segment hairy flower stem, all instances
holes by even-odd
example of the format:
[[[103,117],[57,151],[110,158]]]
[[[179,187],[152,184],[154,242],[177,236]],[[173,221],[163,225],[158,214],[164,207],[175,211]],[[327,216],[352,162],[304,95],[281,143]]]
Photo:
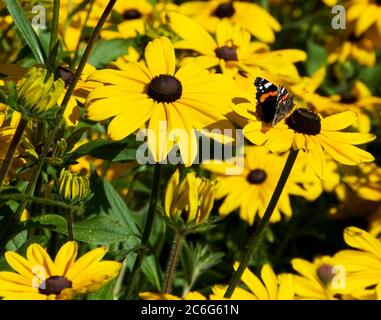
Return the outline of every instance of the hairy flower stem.
[[[54,47],[57,41],[58,28],[59,24],[59,18],[60,4],[60,0],[54,0],[53,15],[52,28],[50,37],[49,50],[49,55],[51,54]]]
[[[138,253],[127,283],[127,289],[126,298],[130,299],[134,291],[135,287],[140,271],[143,261],[146,255],[149,248],[149,241],[152,231],[154,222],[155,214],[160,188],[160,182],[162,170],[162,164],[155,164],[153,181],[152,186],[152,191],[147,215],[144,229],[141,242],[141,247]]]
[[[182,234],[178,232],[176,232],[175,238],[173,242],[166,268],[164,285],[162,293],[166,294],[167,293],[171,293],[175,273],[178,260],[181,250],[183,238]]]
[[[57,114],[58,123],[53,129],[45,144],[42,152],[39,157],[37,164],[27,188],[25,194],[30,197],[33,194],[37,180],[41,172],[49,151],[55,140],[56,136],[60,131],[63,124],[63,115],[72,95],[89,57],[94,45],[94,43],[113,8],[117,0],[110,0],[96,26],[91,34],[86,48],[71,82],[69,87],[66,92],[60,108]],[[20,204],[10,223],[0,238],[0,251],[4,246],[4,245],[11,235],[11,231],[21,215],[26,206],[28,201],[24,200]]]
[[[298,150],[294,150],[292,149],[289,154],[281,175],[279,179],[273,194],[267,207],[263,217],[260,222],[256,230],[252,235],[248,243],[246,251],[240,263],[238,270],[234,273],[232,277],[228,288],[223,298],[231,298],[242,276],[242,275],[252,258],[254,258],[257,251],[261,242],[266,228],[269,222],[287,181],[297,157],[298,153]]]
[[[74,220],[73,217],[73,213],[71,209],[67,210],[67,225],[68,237],[68,241],[72,241],[74,240],[73,227]]]
[[[0,171],[0,186],[2,185],[5,178],[11,165],[14,155],[21,139],[25,129],[29,121],[23,118],[22,118],[19,123],[16,130],[14,135],[13,136],[6,155],[1,168]]]

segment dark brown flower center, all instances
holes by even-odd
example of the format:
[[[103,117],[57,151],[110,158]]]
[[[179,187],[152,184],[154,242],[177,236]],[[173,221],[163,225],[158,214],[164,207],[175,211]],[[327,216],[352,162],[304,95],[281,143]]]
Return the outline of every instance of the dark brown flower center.
[[[318,268],[317,273],[318,278],[323,282],[323,284],[327,285],[331,282],[335,275],[333,272],[333,270],[332,266],[325,264],[322,265],[322,266]]]
[[[215,49],[215,52],[217,57],[226,61],[238,61],[237,52],[237,51],[235,48],[226,46],[222,46],[222,47]]]
[[[251,184],[260,184],[264,182],[266,180],[267,176],[266,172],[264,170],[260,169],[257,169],[250,171],[247,177],[247,181]]]
[[[48,295],[52,294],[59,295],[64,289],[72,287],[72,283],[64,277],[62,276],[52,276],[42,283],[39,290],[39,293],[43,294]]]
[[[290,129],[292,129],[298,133],[310,135],[318,135],[321,131],[321,122],[320,118],[317,114],[312,111],[302,108],[298,108],[286,119],[286,123]]]
[[[68,88],[70,85],[72,81],[74,75],[73,71],[65,67],[60,66],[58,69],[60,75],[65,84],[65,88]]]
[[[142,17],[142,14],[136,9],[129,9],[124,11],[123,16],[124,20],[129,20],[138,19]]]
[[[182,93],[182,85],[180,81],[173,76],[164,74],[154,77],[148,85],[148,95],[153,99],[158,102],[173,102],[177,100],[181,97]]]
[[[343,93],[341,96],[340,102],[346,104],[352,104],[358,101],[357,97],[354,95],[350,93]]]
[[[232,2],[228,2],[220,4],[215,10],[214,9],[213,15],[221,19],[225,18],[229,18],[233,16],[235,12],[235,9]]]

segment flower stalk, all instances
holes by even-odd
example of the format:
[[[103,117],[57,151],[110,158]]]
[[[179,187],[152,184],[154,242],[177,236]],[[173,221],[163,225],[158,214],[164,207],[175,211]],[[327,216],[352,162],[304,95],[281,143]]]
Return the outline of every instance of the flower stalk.
[[[68,237],[68,241],[72,241],[74,240],[73,227],[73,214],[72,210],[68,209],[67,212],[67,225]]]
[[[232,277],[230,283],[226,292],[225,293],[224,298],[231,298],[245,270],[252,258],[254,258],[256,254],[260,244],[263,238],[264,233],[274,211],[291,172],[294,164],[296,160],[298,154],[298,150],[291,149],[282,172],[275,189],[273,194],[267,207],[263,217],[260,222],[256,230],[252,235],[248,243],[247,248],[241,261],[239,267]]]
[[[19,123],[16,130],[8,149],[0,171],[0,186],[2,185],[5,178],[11,165],[13,158],[21,139],[26,127],[27,127],[28,121],[27,119],[23,118],[22,118]]]
[[[149,245],[149,241],[152,231],[155,217],[155,213],[157,205],[160,189],[160,182],[163,166],[159,163],[155,163],[154,174],[152,185],[152,191],[147,215],[144,229],[141,242],[141,247],[138,253],[127,283],[127,291],[126,295],[127,299],[130,299],[134,291],[135,287],[140,271],[143,261],[147,253]]]
[[[174,276],[175,274],[179,256],[181,252],[182,242],[184,240],[184,236],[179,232],[176,232],[176,233],[172,246],[167,264],[166,268],[164,284],[163,291],[161,291],[165,294],[167,294],[171,293],[172,289]]]

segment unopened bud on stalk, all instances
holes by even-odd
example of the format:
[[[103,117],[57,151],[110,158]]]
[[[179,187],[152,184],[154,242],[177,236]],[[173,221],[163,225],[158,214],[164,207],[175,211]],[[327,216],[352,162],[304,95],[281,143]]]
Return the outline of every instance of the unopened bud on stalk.
[[[182,221],[186,224],[201,224],[207,220],[212,209],[215,197],[217,182],[209,180],[205,178],[197,178],[194,172],[188,173],[184,179],[180,182],[180,175],[178,170],[176,170],[169,180],[166,190],[165,199],[165,214],[171,219]]]
[[[54,74],[47,76],[47,69],[32,67],[19,82],[17,85],[17,95],[15,108],[25,114],[33,117],[42,115],[48,112],[56,105],[58,100],[61,96],[64,89],[64,81],[61,79],[54,80]]]
[[[80,174],[72,173],[64,168],[60,174],[58,185],[58,193],[62,200],[68,201],[74,203],[85,201],[89,198],[90,192],[90,185],[89,178]]]

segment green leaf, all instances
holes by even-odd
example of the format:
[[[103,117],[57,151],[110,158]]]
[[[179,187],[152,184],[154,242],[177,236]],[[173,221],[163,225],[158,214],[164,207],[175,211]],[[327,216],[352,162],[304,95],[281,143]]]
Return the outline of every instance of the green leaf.
[[[36,243],[40,244],[41,246],[46,247],[48,242],[48,239],[44,236],[34,236],[24,242],[21,246],[19,246],[12,248],[8,247],[7,250],[10,250],[15,251],[21,255],[26,257],[26,253],[27,249],[31,244]],[[0,256],[0,271],[11,271],[12,269],[7,263],[3,255],[1,258]],[[7,246],[10,246],[10,242],[8,242]]]
[[[116,60],[119,57],[128,53],[128,48],[131,42],[123,39],[113,39],[111,40],[101,40],[97,42],[91,55],[89,59],[89,63],[95,67],[100,68],[104,67],[111,62]]]
[[[83,156],[87,155],[99,159],[113,161],[132,161],[136,160],[136,149],[131,146],[129,142],[115,142],[104,140],[95,140],[87,143],[83,145],[78,148],[73,152],[67,155],[64,162],[71,163]]]
[[[40,64],[45,64],[46,59],[46,55],[42,47],[37,35],[33,29],[30,22],[24,12],[18,1],[14,0],[5,0],[6,5],[9,13],[12,17],[20,33],[32,51],[35,57]]]
[[[373,93],[377,93],[377,92],[381,91],[381,76],[380,78],[381,70],[381,65],[378,65],[371,68],[365,69],[360,73],[359,78],[362,81],[367,85],[367,87],[371,89]]]
[[[73,225],[73,231],[75,240],[93,244],[112,244],[127,240],[130,235],[122,226],[119,222],[112,220],[109,216],[100,215],[90,217]],[[66,219],[58,215],[49,214],[33,219],[46,227],[52,228],[57,232],[67,235],[67,224]]]
[[[87,298],[90,300],[113,300],[113,291],[115,283],[116,280],[114,279],[104,286],[95,292],[88,295]]]
[[[312,75],[315,72],[321,67],[327,64],[327,54],[325,48],[317,44],[310,40],[307,44],[307,51],[308,57],[306,63],[306,67],[308,75]]]
[[[141,215],[146,214],[146,210],[140,213],[133,212],[128,208],[123,200],[115,189],[107,180],[103,180],[94,173],[91,178],[92,190],[94,194],[93,198],[88,202],[88,212],[94,214],[106,214],[116,221],[118,221],[131,236],[126,242],[127,249],[131,249],[139,247],[141,243],[141,230],[139,227]],[[154,255],[147,255],[143,262],[142,271],[150,282],[155,285],[157,290],[160,290],[162,273],[161,272],[160,265]],[[127,259],[130,270],[135,260],[131,257]],[[155,224],[160,222],[158,218],[155,222]],[[153,246],[153,241],[151,241],[151,246]]]

